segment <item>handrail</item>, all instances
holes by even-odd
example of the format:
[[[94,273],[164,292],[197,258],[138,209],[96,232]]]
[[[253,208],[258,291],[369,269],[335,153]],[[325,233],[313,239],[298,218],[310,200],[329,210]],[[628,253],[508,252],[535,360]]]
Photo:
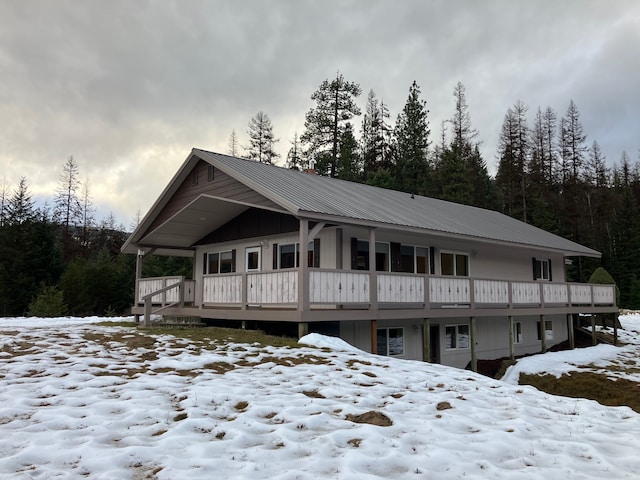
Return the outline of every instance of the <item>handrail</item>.
[[[143,327],[150,327],[151,323],[150,317],[152,313],[155,313],[178,304],[182,307],[184,306],[184,288],[186,280],[184,278],[178,282],[168,285],[160,289],[143,296],[140,300],[144,301],[144,316]],[[152,298],[157,295],[178,287],[179,291],[179,301],[168,305],[164,305],[152,312]]]

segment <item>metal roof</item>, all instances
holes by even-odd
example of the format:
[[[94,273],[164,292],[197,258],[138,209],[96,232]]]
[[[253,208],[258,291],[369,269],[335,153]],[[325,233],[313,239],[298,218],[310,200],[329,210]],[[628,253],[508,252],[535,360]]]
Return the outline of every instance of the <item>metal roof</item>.
[[[285,208],[295,215],[310,218],[343,220],[348,223],[366,224],[395,229],[409,229],[426,233],[444,234],[560,251],[568,255],[590,256],[599,257],[600,253],[594,250],[498,212],[417,195],[312,174],[195,149],[192,153],[216,166]]]
[[[582,256],[599,257],[601,253],[498,212],[436,199],[307,173],[198,149],[194,149],[138,227],[123,246],[123,251],[132,252],[140,240],[151,238],[147,230],[174,192],[180,182],[199,159],[204,160],[275,203],[294,216],[321,221],[369,226],[431,235],[472,239],[486,242],[557,251],[569,256]],[[185,222],[190,214],[189,208],[167,222],[152,234],[159,240],[164,235],[173,236],[171,224],[175,221]],[[182,232],[191,231],[190,236],[185,234],[182,247],[190,248],[194,235],[200,238],[201,234],[197,232],[196,224],[192,221],[195,230],[191,230],[187,224],[179,225]],[[207,199],[202,198],[195,201],[191,208],[196,208]]]

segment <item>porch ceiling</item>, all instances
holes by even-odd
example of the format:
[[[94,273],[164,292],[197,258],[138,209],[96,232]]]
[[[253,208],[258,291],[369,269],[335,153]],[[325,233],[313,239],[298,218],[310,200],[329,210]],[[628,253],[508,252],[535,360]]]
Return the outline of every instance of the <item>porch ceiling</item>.
[[[151,247],[189,248],[200,239],[223,225],[249,208],[249,206],[210,196],[202,195],[174,215],[161,225],[143,237],[136,243],[140,246]]]

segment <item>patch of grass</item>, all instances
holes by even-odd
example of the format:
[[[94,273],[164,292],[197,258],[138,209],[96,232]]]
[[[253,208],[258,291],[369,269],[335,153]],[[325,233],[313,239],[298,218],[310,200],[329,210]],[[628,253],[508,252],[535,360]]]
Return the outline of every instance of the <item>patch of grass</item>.
[[[106,321],[102,322],[99,322],[94,324],[94,325],[110,327],[116,327],[133,328],[138,326],[139,325],[135,322],[129,321],[125,321],[113,322]]]
[[[254,330],[213,327],[170,327],[152,326],[151,328],[147,328],[143,331],[150,333],[159,333],[171,335],[179,338],[183,338],[202,343],[203,348],[216,348],[215,344],[219,342],[224,343],[230,342],[263,346],[268,346],[298,348],[302,347],[300,346],[295,338],[283,337],[268,335],[258,330]]]
[[[357,415],[351,414],[347,414],[345,418],[349,421],[356,423],[365,423],[378,426],[392,426],[392,420],[384,414],[380,412],[374,411],[370,411],[363,414]]]
[[[519,385],[531,385],[547,393],[575,398],[585,398],[594,400],[604,405],[613,406],[628,406],[640,414],[640,388],[637,383],[624,379],[613,380],[604,375],[591,372],[571,372],[558,378],[553,375],[540,375],[520,374]]]
[[[362,439],[358,438],[355,438],[348,440],[347,443],[348,444],[355,448],[359,448],[360,445],[362,441]]]
[[[227,362],[216,362],[214,363],[209,363],[204,365],[204,369],[211,370],[218,374],[223,374],[236,368],[234,365]]]
[[[175,422],[182,421],[188,417],[188,415],[186,412],[183,412],[178,414],[173,418],[174,423]]]
[[[241,412],[245,411],[248,408],[249,404],[248,402],[244,401],[238,401],[234,407],[236,411]]]
[[[310,391],[303,391],[302,393],[308,397],[313,398],[326,398],[325,396],[320,393],[316,390],[312,390]]]

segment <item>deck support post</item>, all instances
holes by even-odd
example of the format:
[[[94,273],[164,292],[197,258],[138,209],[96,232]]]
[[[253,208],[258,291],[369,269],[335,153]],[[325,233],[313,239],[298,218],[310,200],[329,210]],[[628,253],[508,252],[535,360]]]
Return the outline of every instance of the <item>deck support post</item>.
[[[614,346],[617,346],[618,341],[618,334],[617,327],[618,319],[616,315],[614,313],[613,318],[614,338]]]
[[[370,325],[371,347],[371,353],[376,354],[378,353],[377,348],[377,321],[374,319],[370,321]]]
[[[423,328],[422,326],[423,333],[423,362],[431,362],[431,353],[430,348],[431,344],[430,331],[430,320],[427,318],[423,318]]]
[[[298,340],[309,333],[309,326],[307,322],[299,322],[298,325]]]
[[[477,359],[476,344],[476,317],[470,317],[470,337],[471,359],[471,370],[477,373],[478,369]]]
[[[574,318],[572,314],[567,314],[567,322],[568,334],[569,348],[571,349],[575,349],[575,343],[574,322]]]
[[[598,344],[597,337],[596,328],[595,315],[591,314],[591,325],[592,341],[592,345],[594,346]]]
[[[309,311],[309,274],[307,258],[307,250],[309,229],[308,220],[306,219],[300,219],[299,234],[299,245],[300,245],[298,277],[298,309],[301,311]]]
[[[509,353],[510,359],[512,362],[515,360],[514,341],[515,340],[514,321],[513,316],[508,316],[509,334]]]
[[[370,310],[378,310],[378,289],[377,282],[376,259],[376,233],[375,228],[369,228],[369,256],[370,294]]]
[[[539,330],[541,341],[541,353],[546,353],[547,349],[546,340],[546,328],[544,315],[540,315],[539,318]]]

